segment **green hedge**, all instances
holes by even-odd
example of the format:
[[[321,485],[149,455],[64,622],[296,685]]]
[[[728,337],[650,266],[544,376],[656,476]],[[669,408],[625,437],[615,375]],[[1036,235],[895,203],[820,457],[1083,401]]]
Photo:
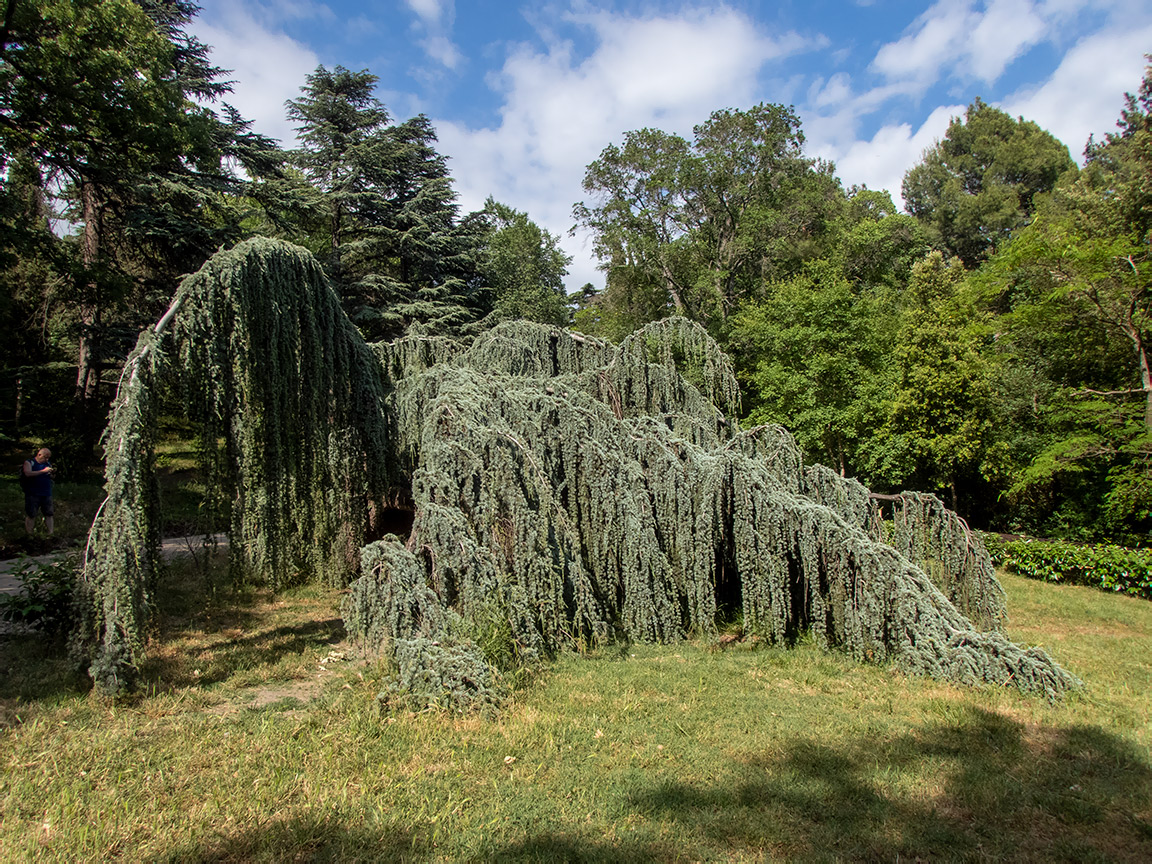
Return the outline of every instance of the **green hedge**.
[[[1005,540],[994,534],[984,534],[983,538],[994,563],[1011,572],[1046,581],[1090,586],[1152,600],[1152,549],[1133,549],[1107,544],[1081,545],[1063,541]]]

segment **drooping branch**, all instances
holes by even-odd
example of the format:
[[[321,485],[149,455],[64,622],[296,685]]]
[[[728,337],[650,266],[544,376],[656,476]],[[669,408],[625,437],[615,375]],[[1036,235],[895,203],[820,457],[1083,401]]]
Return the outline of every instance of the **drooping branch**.
[[[723,363],[703,341],[694,353],[659,344],[696,337],[673,322],[645,328],[592,369],[559,332],[521,323],[505,326],[447,364],[425,370],[398,385],[390,406],[411,477],[416,522],[402,550],[397,539],[385,558],[405,562],[366,569],[352,594],[348,631],[380,639],[404,646],[416,638],[454,646],[453,665],[477,651],[464,630],[426,628],[427,615],[395,615],[397,586],[416,593],[399,608],[427,608],[429,591],[464,623],[496,602],[519,645],[537,654],[614,637],[664,642],[715,631],[717,618],[741,614],[746,630],[783,644],[810,630],[819,643],[871,661],[890,660],[912,671],[967,683],[994,682],[1054,696],[1078,683],[1041,653],[1020,650],[997,632],[1003,613],[1002,597],[978,540],[932,496],[902,495],[896,549],[872,535],[869,492],[818,465],[806,469],[791,436],[778,427],[763,427],[731,437],[716,422],[718,409],[691,381],[723,394]],[[407,669],[407,680],[447,681],[446,671]],[[435,653],[422,652],[418,662],[437,663]],[[979,627],[962,610],[980,615]]]
[[[77,658],[86,661],[99,688],[115,693],[131,685],[158,563],[159,519],[153,454],[158,392],[163,386],[179,392],[190,416],[198,425],[203,471],[214,498],[231,504],[230,553],[234,578],[257,578],[276,586],[311,578],[342,585],[358,570],[369,498],[382,500],[388,487],[389,452],[381,365],[343,313],[319,266],[305,250],[275,241],[255,239],[214,257],[197,273],[185,279],[171,308],[155,328],[144,332],[127,363],[106,437],[106,490],[109,498],[92,526],[89,559],[79,586],[86,618],[71,645]]]

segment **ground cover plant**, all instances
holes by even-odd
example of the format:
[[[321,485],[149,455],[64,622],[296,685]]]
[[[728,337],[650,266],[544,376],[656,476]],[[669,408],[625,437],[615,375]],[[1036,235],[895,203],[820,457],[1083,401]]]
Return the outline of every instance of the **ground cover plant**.
[[[321,586],[233,591],[222,552],[211,573],[179,560],[166,571],[138,696],[116,702],[95,698],[71,672],[60,646],[37,637],[0,637],[0,856],[8,860],[155,860],[159,861],[402,860],[884,860],[1143,861],[1152,856],[1152,664],[1152,606],[1139,599],[1001,574],[1012,616],[1006,628],[1011,637],[1047,646],[1089,685],[1057,705],[1004,688],[971,689],[824,652],[807,638],[791,649],[709,637],[673,645],[634,645],[560,656],[493,716],[380,707],[377,697],[393,678],[390,660],[358,654],[340,622],[341,592]]]
[[[747,634],[781,646],[810,634],[819,646],[876,662],[895,662],[907,671],[973,684],[1003,684],[1055,698],[1080,684],[1040,650],[1020,648],[1002,635],[1003,599],[980,539],[930,496],[905,493],[894,499],[892,542],[882,536],[866,489],[804,460],[789,433],[774,425],[738,430],[738,387],[730,362],[701,327],[679,317],[650,324],[617,345],[526,322],[503,323],[462,344],[418,333],[369,347],[344,314],[320,267],[304,249],[260,239],[220,254],[183,282],[168,313],[143,335],[125,367],[107,435],[107,499],[94,523],[78,589],[81,624],[72,635],[72,651],[105,694],[129,691],[138,675],[157,568],[160,510],[155,472],[157,417],[165,394],[178,393],[196,426],[207,499],[230,504],[230,568],[235,582],[259,580],[275,588],[308,580],[341,588],[358,575],[343,612],[353,635],[395,652],[402,695],[415,704],[497,705],[492,664],[473,637],[478,615],[495,607],[526,660],[615,641],[668,642],[715,631],[718,619],[739,617]],[[404,537],[371,537],[406,512],[410,521]]]
[[[1152,550],[1127,548],[1112,544],[1081,544],[1063,541],[1017,539],[1009,540],[990,534],[983,535],[991,557],[999,565],[1013,572],[1036,579],[1091,586],[1152,600]]]

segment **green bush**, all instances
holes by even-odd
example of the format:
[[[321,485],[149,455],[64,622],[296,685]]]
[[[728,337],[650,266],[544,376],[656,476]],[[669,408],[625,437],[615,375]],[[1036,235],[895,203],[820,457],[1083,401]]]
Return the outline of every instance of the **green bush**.
[[[1017,574],[1052,582],[1085,585],[1152,600],[1152,549],[1132,549],[1109,544],[1081,545],[1065,541],[1005,540],[994,534],[985,534],[983,539],[995,564]]]
[[[70,556],[48,562],[25,559],[14,567],[12,573],[21,583],[21,590],[16,594],[0,596],[0,619],[54,635],[70,631],[74,615],[72,603],[76,578],[77,560]]]

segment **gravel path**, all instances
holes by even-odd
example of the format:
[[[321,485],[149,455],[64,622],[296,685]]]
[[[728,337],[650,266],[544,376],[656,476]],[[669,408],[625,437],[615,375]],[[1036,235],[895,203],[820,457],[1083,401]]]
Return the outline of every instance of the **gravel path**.
[[[12,571],[24,561],[47,562],[57,559],[66,554],[67,550],[62,550],[45,555],[26,558],[17,558],[0,561],[0,594],[15,594],[19,592],[21,584]],[[201,552],[205,545],[205,538],[198,536],[166,538],[162,543],[162,555],[167,561],[175,557]],[[228,542],[227,534],[217,534],[213,539],[218,546],[226,546]]]

